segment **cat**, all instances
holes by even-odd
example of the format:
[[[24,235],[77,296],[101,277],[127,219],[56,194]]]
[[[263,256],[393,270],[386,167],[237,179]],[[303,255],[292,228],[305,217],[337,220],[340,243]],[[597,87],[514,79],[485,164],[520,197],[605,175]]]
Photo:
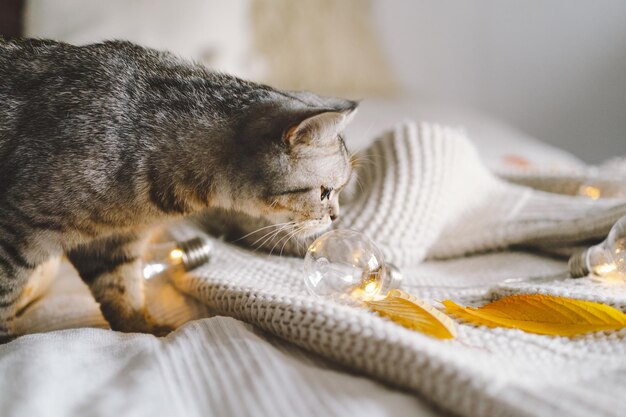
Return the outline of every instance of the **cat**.
[[[0,39],[0,256],[0,336],[12,337],[15,307],[31,271],[50,257],[65,254],[91,291],[112,329],[127,332],[133,331],[160,334],[170,330],[156,324],[146,311],[140,267],[142,251],[151,227],[210,208],[239,212],[290,228],[304,237],[325,231],[339,214],[338,195],[353,173],[349,155],[340,133],[356,112],[357,102],[343,99],[323,97],[307,92],[288,92],[216,72],[166,53],[115,40],[81,47],[54,41],[29,39],[6,41]]]

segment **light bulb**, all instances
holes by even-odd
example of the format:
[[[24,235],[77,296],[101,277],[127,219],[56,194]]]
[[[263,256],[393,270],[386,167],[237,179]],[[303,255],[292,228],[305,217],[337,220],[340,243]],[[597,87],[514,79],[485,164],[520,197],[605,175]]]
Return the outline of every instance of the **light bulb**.
[[[569,267],[571,275],[575,278],[589,275],[590,273],[596,276],[605,278],[626,280],[626,215],[616,222],[603,242],[587,249],[572,256],[569,261]]]
[[[144,279],[150,279],[162,273],[170,273],[179,271],[185,272],[205,263],[209,260],[211,249],[211,244],[208,240],[198,237],[183,241],[153,244],[148,247],[143,258],[143,267],[142,271]]]
[[[584,196],[594,200],[602,198],[626,198],[626,186],[623,181],[601,178],[592,175],[588,178],[578,187],[577,194],[580,196]]]
[[[344,229],[327,232],[314,241],[308,248],[304,261],[304,276],[306,287],[311,294],[341,302],[365,301],[383,298],[391,289],[398,288],[402,279],[401,275],[395,266],[385,262],[382,252],[369,238],[358,232]]]

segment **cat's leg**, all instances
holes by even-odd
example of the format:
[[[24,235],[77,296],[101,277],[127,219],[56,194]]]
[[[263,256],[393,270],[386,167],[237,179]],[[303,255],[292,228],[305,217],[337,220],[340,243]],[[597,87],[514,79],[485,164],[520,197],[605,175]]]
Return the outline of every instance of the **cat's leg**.
[[[157,334],[167,334],[171,329],[156,325],[148,314],[145,303],[144,282],[141,272],[141,261],[140,257],[144,243],[142,237],[135,234],[123,234],[95,240],[75,248],[68,252],[67,256],[78,271],[82,279],[89,287],[96,300],[100,305],[101,311],[113,330],[128,332],[143,332]]]
[[[11,266],[7,264],[7,259],[2,254],[0,257],[0,343],[5,343],[20,335],[15,333],[14,328],[14,320],[17,313],[18,302],[28,281],[28,279],[34,268],[26,268]]]
[[[18,335],[14,333],[13,324],[17,310],[18,303],[29,278],[35,267],[23,252],[20,243],[11,238],[11,234],[0,234],[0,344],[9,341]]]

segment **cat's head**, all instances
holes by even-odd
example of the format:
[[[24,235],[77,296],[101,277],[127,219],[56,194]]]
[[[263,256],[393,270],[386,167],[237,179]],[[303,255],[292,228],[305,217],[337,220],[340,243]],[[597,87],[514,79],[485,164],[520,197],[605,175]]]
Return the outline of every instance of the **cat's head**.
[[[350,156],[341,134],[356,112],[357,103],[349,100],[325,98],[307,93],[286,93],[283,97],[252,109],[242,117],[236,136],[236,148],[230,158],[234,163],[228,168],[231,188],[222,205],[257,217],[261,217],[274,224],[287,224],[286,230],[291,230],[301,238],[325,231],[340,214],[339,194],[351,178],[352,170]]]

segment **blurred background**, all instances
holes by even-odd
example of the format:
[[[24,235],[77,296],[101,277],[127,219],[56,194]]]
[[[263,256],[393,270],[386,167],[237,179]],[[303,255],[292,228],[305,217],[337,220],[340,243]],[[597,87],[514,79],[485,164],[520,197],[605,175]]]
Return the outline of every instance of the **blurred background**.
[[[437,118],[438,112],[419,109],[462,108],[490,116],[543,142],[566,150],[591,164],[616,155],[626,155],[626,2],[621,0],[527,0],[513,3],[494,0],[297,0],[106,0],[0,0],[0,31],[5,37],[24,36],[52,38],[78,44],[107,39],[126,39],[151,47],[170,50],[215,68],[283,88],[300,89],[355,98],[411,102],[414,110],[367,110],[362,118],[373,118],[385,111],[384,123],[392,123],[406,116]]]

